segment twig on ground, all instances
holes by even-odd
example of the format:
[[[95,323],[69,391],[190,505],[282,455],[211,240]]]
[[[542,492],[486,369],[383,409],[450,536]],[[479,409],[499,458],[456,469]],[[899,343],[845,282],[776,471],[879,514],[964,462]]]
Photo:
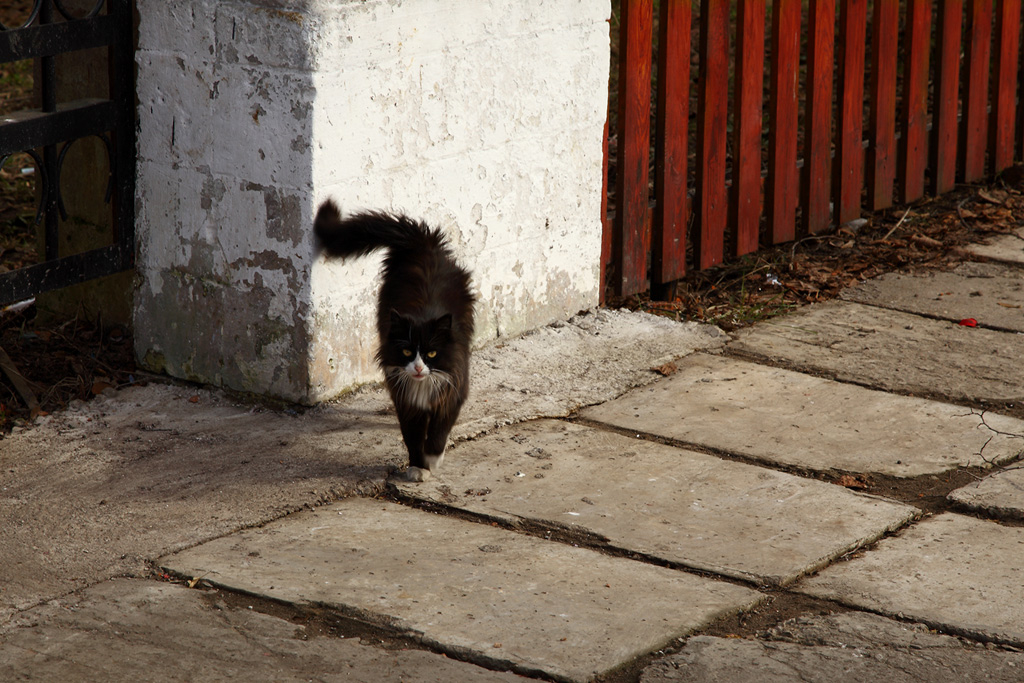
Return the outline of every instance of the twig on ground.
[[[900,219],[886,234],[882,239],[882,242],[886,240],[900,227],[907,217],[912,207],[908,207]]]
[[[956,204],[956,211],[958,218],[960,222],[964,227],[970,229],[964,217],[962,210],[964,205],[969,198],[970,197],[965,198]]]
[[[827,234],[817,235],[810,235],[802,238],[794,242],[790,251],[790,261],[792,262],[795,258],[795,253],[798,247],[804,243],[810,241],[827,239],[836,236],[832,233]]]
[[[0,371],[6,375],[28,408],[33,417],[40,412],[40,404],[28,382],[8,355],[1,347],[0,349]]]

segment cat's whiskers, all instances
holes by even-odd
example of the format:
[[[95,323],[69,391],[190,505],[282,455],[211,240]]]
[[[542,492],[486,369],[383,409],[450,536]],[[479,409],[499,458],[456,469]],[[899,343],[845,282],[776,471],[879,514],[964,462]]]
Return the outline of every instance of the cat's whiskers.
[[[453,387],[455,386],[454,380],[450,374],[444,371],[434,369],[429,377],[434,383],[436,388],[439,390],[445,385]]]

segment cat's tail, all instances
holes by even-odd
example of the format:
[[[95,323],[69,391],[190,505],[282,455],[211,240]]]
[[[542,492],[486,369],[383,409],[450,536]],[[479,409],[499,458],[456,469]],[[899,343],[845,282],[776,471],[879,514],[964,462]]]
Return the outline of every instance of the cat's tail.
[[[440,234],[421,223],[404,216],[383,212],[371,211],[354,214],[343,219],[337,207],[332,200],[327,200],[320,206],[314,221],[314,233],[320,245],[328,255],[340,257],[362,256],[381,248],[417,251],[426,248],[442,246],[444,241]]]

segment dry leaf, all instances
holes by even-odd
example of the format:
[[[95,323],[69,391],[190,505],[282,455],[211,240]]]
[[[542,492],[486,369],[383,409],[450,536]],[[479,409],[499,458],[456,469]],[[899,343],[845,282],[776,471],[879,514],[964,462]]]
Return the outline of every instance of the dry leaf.
[[[839,485],[847,488],[856,489],[866,489],[868,484],[859,477],[851,475],[843,475],[835,482]]]
[[[194,587],[211,572],[207,572],[199,576],[194,577],[190,580],[186,582],[189,588],[196,588]]]
[[[670,362],[663,365],[651,368],[651,370],[660,374],[663,376],[668,376],[674,373],[678,370],[677,364],[673,362]]]
[[[102,379],[97,379],[92,386],[91,391],[93,395],[100,395],[105,390],[113,387],[109,382]]]
[[[979,189],[977,193],[978,197],[983,200],[992,204],[1000,205],[1004,203],[1006,197],[1004,194],[997,190],[988,191]]]
[[[923,235],[915,234],[909,239],[913,242],[924,246],[935,247],[944,247],[943,243],[940,241]]]

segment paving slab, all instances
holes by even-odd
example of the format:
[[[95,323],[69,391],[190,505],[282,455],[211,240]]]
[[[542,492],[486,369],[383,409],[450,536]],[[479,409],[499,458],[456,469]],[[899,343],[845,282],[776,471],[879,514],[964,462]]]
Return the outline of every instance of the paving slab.
[[[358,639],[319,637],[284,619],[229,605],[213,593],[190,590],[183,586],[152,581],[119,579],[98,584],[81,593],[28,610],[0,633],[0,680],[97,681],[116,683],[237,680],[258,683],[290,680],[402,682],[410,680],[436,682],[511,683],[525,680],[513,674],[497,672],[421,650],[386,650],[365,645]]]
[[[632,561],[481,524],[369,499],[349,499],[189,549],[160,560],[163,566],[186,577],[203,575],[217,585],[291,603],[323,605],[418,637],[438,648],[527,673],[540,673],[565,680],[584,681],[658,647],[717,618],[759,603],[762,595],[745,587]]]
[[[769,366],[705,354],[695,354],[680,362],[678,371],[670,377],[606,403],[583,410],[580,414],[587,419],[706,447],[774,464],[816,471],[874,472],[903,478],[943,472],[955,467],[1007,461],[1017,456],[1024,444],[1014,433],[1024,435],[1024,421],[994,414],[986,415],[984,421],[963,407],[934,401],[896,395]]]
[[[929,518],[879,542],[876,547],[849,561],[835,564],[800,583],[796,590],[887,615],[910,619],[952,633],[978,639],[1017,646],[1024,645],[1024,563],[1024,528],[1007,526],[958,514],[946,513]]]
[[[146,575],[149,559],[353,491],[379,491],[389,470],[384,456],[393,431],[388,416],[370,413],[324,420],[242,406],[221,393],[189,387],[152,384],[123,390],[61,413],[0,443],[0,623],[17,611],[115,575]]]
[[[1015,233],[996,236],[991,238],[985,243],[971,244],[964,249],[973,255],[1011,263],[1024,264],[1024,228],[1020,228]]]
[[[540,421],[518,426],[458,447],[440,478],[421,485],[396,483],[406,495],[514,522],[526,521],[556,529],[567,528],[625,549],[698,569],[770,585],[783,585],[911,520],[917,512],[912,507],[853,492],[838,486],[579,425],[553,421]]]
[[[793,681],[842,681],[846,683],[918,683],[922,681],[987,681],[991,683],[1018,683],[1024,676],[1024,654],[986,647],[957,638],[932,632],[922,625],[902,623],[871,614],[852,612],[840,614],[789,620],[754,639],[743,639],[702,636],[689,639],[681,651],[648,667],[641,675],[641,683],[665,683],[676,681],[691,683],[789,683]]]
[[[299,509],[342,497],[380,492],[390,471],[405,464],[407,456],[389,399],[380,384],[365,386],[336,402],[304,411],[272,411],[238,401],[222,393],[196,387],[152,383],[116,391],[44,418],[0,440],[0,624],[16,612],[111,576],[144,574],[151,558],[245,527],[261,524]],[[473,394],[453,437],[467,438],[500,424],[547,414],[561,415],[589,403],[610,398],[659,376],[649,369],[698,348],[720,347],[725,337],[716,327],[678,323],[652,315],[615,311],[598,311],[478,350],[473,359]]]
[[[1024,396],[1024,335],[962,326],[951,322],[845,301],[833,301],[805,307],[795,312],[736,332],[727,349],[735,353],[786,364],[797,369],[823,373],[834,378],[907,394],[938,396],[954,402],[1020,402]]]
[[[1024,519],[1024,466],[1018,464],[993,473],[981,480],[957,489],[948,494],[948,498],[959,505],[982,514],[994,517]]]
[[[1024,268],[988,263],[966,262],[951,271],[931,271],[919,274],[888,273],[843,291],[842,296],[846,300],[959,322],[972,317],[979,325],[1017,332],[1024,332]]]
[[[495,427],[537,417],[562,417],[580,407],[611,399],[631,388],[651,383],[661,376],[651,369],[698,350],[720,349],[729,338],[717,327],[692,323],[680,323],[656,315],[615,310],[600,310],[573,318],[565,323],[556,323],[520,337],[499,342],[474,352],[472,370],[472,398],[464,408],[462,416],[453,433],[454,438],[477,434]]]

